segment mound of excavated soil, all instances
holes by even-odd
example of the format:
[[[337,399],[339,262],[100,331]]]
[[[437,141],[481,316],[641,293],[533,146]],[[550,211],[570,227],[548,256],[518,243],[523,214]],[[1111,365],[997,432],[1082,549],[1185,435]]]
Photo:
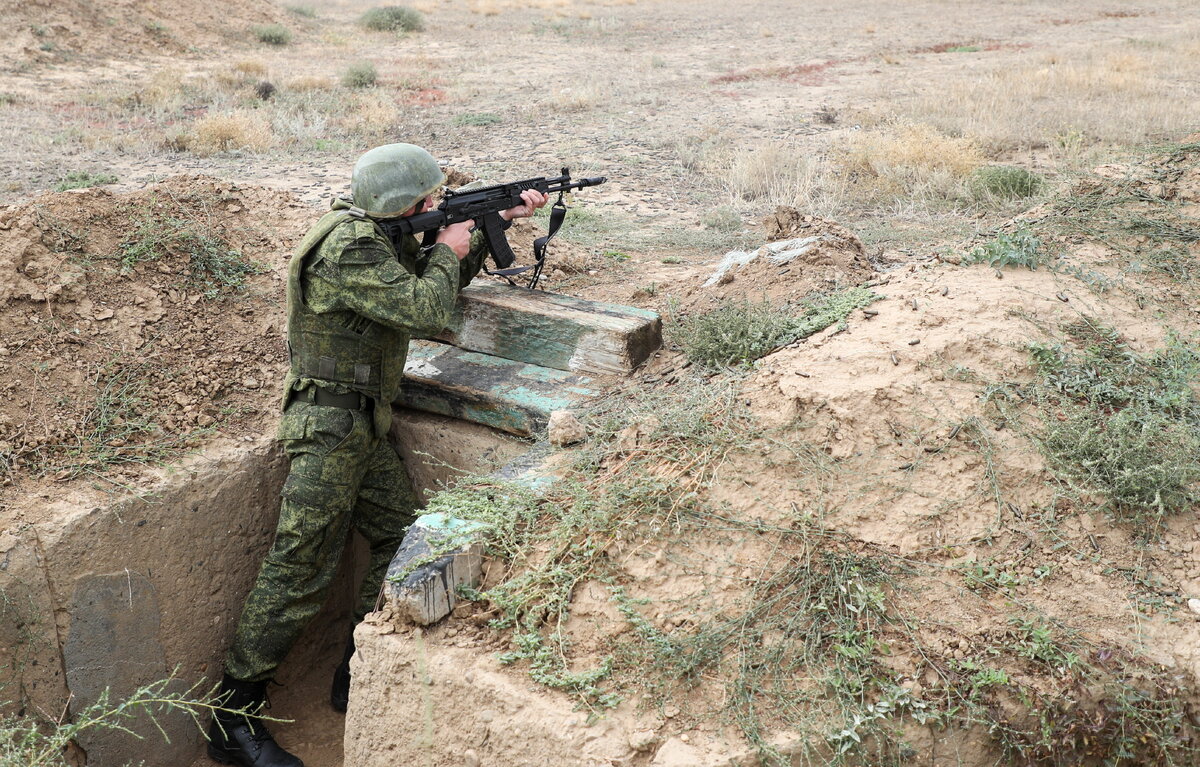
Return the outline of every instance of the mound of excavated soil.
[[[11,67],[23,62],[52,62],[74,54],[108,58],[128,58],[146,54],[177,52],[214,43],[223,37],[244,36],[251,25],[277,21],[284,14],[271,2],[248,3],[226,0],[199,3],[171,0],[156,2],[145,0],[26,0],[0,4],[0,26],[7,31],[0,45],[0,63]]]
[[[267,430],[278,404],[278,385],[286,368],[284,284],[291,249],[319,213],[287,193],[238,185],[204,176],[179,176],[137,193],[117,195],[100,188],[53,194],[0,211],[0,397],[0,503],[50,482],[60,488],[74,481],[130,482],[142,474],[144,464],[173,463],[219,434],[259,434]],[[543,233],[532,221],[521,221],[509,233],[520,262],[527,262],[533,239]],[[555,243],[556,257],[570,258],[572,246]]]
[[[261,432],[284,368],[283,273],[291,247],[314,214],[290,195],[261,188],[243,187],[204,176],[179,176],[143,191],[119,196],[98,188],[50,195],[0,212],[0,374],[5,392],[0,401],[0,463],[10,499],[16,488],[30,493],[29,483],[66,482],[103,475],[115,481],[135,475],[140,463],[174,459],[219,432]]]
[[[712,271],[703,274],[684,290],[683,306],[689,309],[707,310],[723,301],[747,299],[753,301],[768,299],[777,303],[798,300],[813,292],[827,291],[861,283],[871,278],[875,270],[869,261],[863,243],[853,232],[834,221],[802,213],[795,208],[780,206],[762,222],[768,242],[754,251],[734,251],[727,254]]]

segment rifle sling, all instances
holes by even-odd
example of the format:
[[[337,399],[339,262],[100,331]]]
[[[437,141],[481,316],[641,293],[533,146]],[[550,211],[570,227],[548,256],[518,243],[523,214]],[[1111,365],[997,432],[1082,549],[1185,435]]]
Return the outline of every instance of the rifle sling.
[[[531,265],[501,269],[493,271],[489,270],[484,265],[483,270],[487,275],[502,276],[512,284],[511,277],[529,270],[535,270],[530,280],[529,289],[535,289],[540,278],[546,255],[548,243],[554,238],[565,220],[565,216],[568,209],[563,200],[563,195],[561,191],[558,198],[552,207],[550,215],[547,234],[536,239],[533,244],[535,263]]]

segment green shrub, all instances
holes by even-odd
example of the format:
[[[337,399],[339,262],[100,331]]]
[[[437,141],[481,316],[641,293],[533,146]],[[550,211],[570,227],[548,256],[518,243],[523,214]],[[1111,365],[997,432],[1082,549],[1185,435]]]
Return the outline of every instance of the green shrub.
[[[735,231],[741,229],[743,225],[742,218],[734,208],[726,205],[712,209],[703,215],[701,222],[707,229],[725,232]]]
[[[798,316],[790,306],[779,307],[766,300],[758,304],[746,300],[728,303],[710,312],[681,318],[676,336],[687,358],[696,364],[710,369],[746,365],[789,343],[809,336],[834,324],[843,322],[851,311],[868,305],[879,297],[866,288],[852,288],[847,290],[815,297],[802,304]]]
[[[1028,198],[1041,192],[1045,188],[1045,183],[1041,176],[1023,168],[1012,166],[988,166],[977,169],[972,175],[969,183],[973,196],[978,199],[995,198],[1007,200]]]
[[[413,9],[405,6],[384,6],[366,11],[359,19],[359,23],[368,29],[376,31],[405,32],[421,31],[424,27],[423,18],[420,13]]]
[[[85,171],[71,171],[61,178],[55,187],[56,193],[74,189],[87,188],[107,184],[115,183],[118,179],[115,175],[101,173],[95,174]]]
[[[317,12],[314,6],[310,5],[287,5],[287,10],[293,14],[305,18],[314,18],[317,16]]]
[[[377,71],[372,62],[362,61],[350,65],[343,74],[341,80],[342,84],[349,88],[367,88],[375,86],[377,82]]]
[[[271,45],[281,46],[286,45],[291,41],[292,37],[290,30],[278,23],[271,24],[256,25],[251,28],[252,33],[260,42]]]
[[[466,113],[456,116],[453,120],[454,124],[460,126],[485,126],[500,123],[502,120],[500,116],[493,113],[488,113]]]
[[[1037,345],[1030,349],[1038,376],[1036,392],[1043,407],[1043,429],[1038,443],[1051,469],[1076,489],[1105,497],[1109,511],[1119,518],[1139,522],[1189,510],[1196,499],[1196,483],[1200,481],[1200,401],[1193,386],[1200,377],[1200,352],[1175,337],[1170,338],[1165,349],[1141,355],[1128,347],[1116,331],[1086,319],[1065,328],[1074,344]]]
[[[1029,229],[1020,229],[1012,233],[1000,233],[990,242],[971,251],[963,260],[963,264],[972,264],[985,263],[995,268],[1000,268],[1011,265],[1025,267],[1035,271],[1043,262],[1042,242]]]
[[[1105,497],[1114,516],[1134,522],[1141,522],[1190,509],[1197,497],[1193,487],[1200,478],[1200,465],[1195,458],[1200,452],[1200,438],[1194,425],[1178,421],[1144,406],[1129,407],[1111,414],[1094,407],[1067,405],[1047,421],[1040,443],[1051,469],[1083,491],[1099,493]]]

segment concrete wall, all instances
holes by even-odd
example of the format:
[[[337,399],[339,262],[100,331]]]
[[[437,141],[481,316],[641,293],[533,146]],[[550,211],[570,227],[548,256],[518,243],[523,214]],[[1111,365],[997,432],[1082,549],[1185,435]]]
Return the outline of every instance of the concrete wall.
[[[125,496],[105,505],[83,505],[71,498],[58,500],[38,516],[52,522],[0,531],[0,713],[33,712],[57,718],[69,706],[75,713],[107,691],[117,701],[141,686],[177,674],[179,690],[204,680],[206,689],[220,679],[225,651],[260,563],[272,541],[286,461],[275,442],[265,437],[204,453],[190,468],[174,470],[142,497]],[[409,464],[418,492],[453,480],[463,470],[485,473],[525,449],[522,444],[481,427],[427,414],[398,410],[393,440]],[[189,716],[169,713],[160,719],[172,742],[166,745],[148,720],[135,723],[133,729],[148,738],[144,742],[120,733],[89,733],[80,739],[90,767],[111,767],[144,761],[148,767],[177,767],[198,757],[204,740]],[[310,663],[334,644],[339,654],[359,578],[365,565],[365,548],[360,541],[349,547],[329,600],[289,660]]]
[[[108,690],[111,699],[120,700],[142,685],[177,674],[179,689],[219,678],[223,654],[260,561],[272,539],[286,461],[269,439],[213,451],[187,469],[175,471],[142,497],[126,496],[106,506],[77,507],[69,499],[57,502],[47,516],[52,522],[7,532],[0,540],[0,583],[9,612],[0,622],[11,690],[3,698],[34,705],[43,714],[60,715],[71,693],[70,709],[76,713]],[[133,729],[153,739],[143,743],[120,733],[86,733],[79,741],[88,754],[88,764],[103,767],[147,760],[147,764],[177,765],[189,762],[201,745],[201,736],[188,716],[169,712],[160,719],[172,742],[148,749],[146,742],[162,741],[149,721],[139,721]]]

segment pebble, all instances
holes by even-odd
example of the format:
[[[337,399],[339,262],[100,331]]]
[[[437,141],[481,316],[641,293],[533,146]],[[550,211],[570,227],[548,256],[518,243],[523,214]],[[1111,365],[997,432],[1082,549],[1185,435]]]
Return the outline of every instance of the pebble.
[[[555,410],[550,415],[547,429],[549,442],[557,446],[564,446],[584,441],[587,436],[586,430],[576,417],[570,412],[566,410]]]
[[[648,750],[656,743],[657,739],[655,733],[651,730],[645,730],[632,733],[628,735],[628,743],[630,748],[636,752],[640,752]]]
[[[247,378],[242,381],[243,387],[249,389],[258,389],[260,385],[259,381],[253,378]]]
[[[1194,598],[1190,598],[1187,603],[1189,608],[1196,614],[1200,614],[1200,599]]]

